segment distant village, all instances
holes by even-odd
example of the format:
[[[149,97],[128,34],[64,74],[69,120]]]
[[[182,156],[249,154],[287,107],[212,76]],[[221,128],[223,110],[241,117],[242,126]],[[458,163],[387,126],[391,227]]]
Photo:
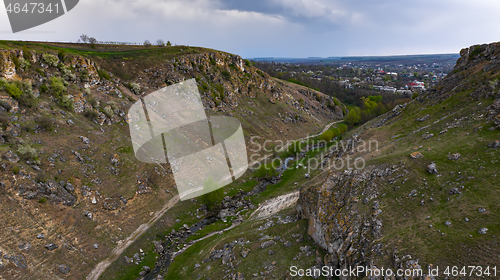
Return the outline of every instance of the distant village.
[[[257,66],[273,76],[287,80],[291,79],[299,81],[303,81],[308,84],[315,84],[334,83],[346,89],[365,89],[404,95],[410,97],[416,92],[421,92],[425,91],[444,78],[453,69],[454,63],[390,64],[381,65],[379,64],[360,62],[358,63],[354,62],[350,63],[325,65],[259,62]]]

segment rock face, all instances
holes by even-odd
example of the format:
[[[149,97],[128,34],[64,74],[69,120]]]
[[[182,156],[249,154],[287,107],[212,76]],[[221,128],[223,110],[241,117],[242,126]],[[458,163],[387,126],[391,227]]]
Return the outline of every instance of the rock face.
[[[384,169],[370,168],[364,171],[347,171],[331,173],[325,182],[320,186],[311,186],[301,190],[297,209],[300,217],[309,219],[308,232],[315,242],[328,252],[323,263],[338,268],[361,265],[370,267],[374,261],[369,257],[374,247],[374,240],[380,237],[381,221],[376,218],[376,214],[359,214],[357,201],[353,198],[365,193],[367,203],[378,195],[374,182],[381,176],[387,176],[393,173],[391,169]],[[376,204],[377,211],[379,206],[377,201]]]
[[[16,68],[14,63],[12,59],[12,55],[16,55],[17,54],[13,51],[0,51],[0,76],[4,77],[7,79],[11,79],[15,77],[16,73]]]

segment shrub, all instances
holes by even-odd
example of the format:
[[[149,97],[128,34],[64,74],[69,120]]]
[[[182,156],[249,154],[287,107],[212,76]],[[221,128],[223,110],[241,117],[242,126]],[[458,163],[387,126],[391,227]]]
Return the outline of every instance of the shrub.
[[[323,101],[322,100],[322,98],[320,94],[318,93],[315,94],[315,99],[319,102]]]
[[[58,56],[61,61],[65,61],[66,59],[66,51],[63,49],[61,49],[60,51],[59,49]]]
[[[20,67],[20,61],[18,57],[14,55],[11,56],[13,62],[15,66],[15,67],[19,69]]]
[[[254,172],[255,177],[261,178],[265,178],[269,179],[273,177],[278,176],[278,171],[276,170],[280,167],[279,163],[280,159],[276,159],[271,162],[267,164],[263,164]]]
[[[5,91],[12,97],[17,99],[20,98],[23,93],[21,89],[20,90],[16,84],[17,83],[7,83],[3,86],[5,87]]]
[[[49,81],[50,83],[49,89],[50,93],[56,97],[62,97],[62,95],[66,92],[66,88],[62,79],[58,77],[51,77]]]
[[[37,157],[38,153],[36,149],[34,148],[29,144],[21,144],[17,150],[17,153],[21,154],[22,158],[26,160],[31,160]]]
[[[335,136],[333,131],[332,130],[328,130],[326,131],[319,136],[319,138],[320,140],[330,142]]]
[[[71,81],[72,81],[76,80],[76,76],[75,74],[71,72],[71,70],[66,67],[62,64],[59,64],[59,69],[64,80]]]
[[[52,130],[54,126],[54,122],[53,121],[50,117],[44,116],[40,118],[38,122],[40,127],[47,131],[51,131]]]
[[[101,79],[111,80],[111,76],[106,70],[102,69],[98,69],[98,74]]]
[[[57,56],[50,54],[43,54],[42,56],[42,60],[48,65],[54,67],[56,67],[58,64],[59,60]]]
[[[80,71],[80,75],[79,75],[81,80],[84,81],[84,82],[89,80],[89,73],[87,69],[84,69]]]
[[[210,177],[204,181],[204,191],[209,193],[203,194],[205,195],[200,196],[200,200],[202,204],[206,206],[208,211],[214,212],[217,213],[221,206],[221,204],[224,194],[223,188],[220,188],[219,184],[216,183],[212,177]]]
[[[129,87],[130,89],[133,93],[138,95],[140,92],[141,87],[140,86],[138,83],[129,83]]]
[[[44,197],[40,199],[39,198],[38,203],[41,203],[42,204],[47,202],[47,198],[45,197]]]
[[[107,106],[103,109],[103,113],[109,118],[112,118],[114,115],[113,108],[112,110],[111,106]]]
[[[97,120],[99,116],[99,114],[97,110],[87,109],[84,112],[84,116],[90,119],[91,120]]]
[[[249,67],[251,66],[251,62],[247,59],[244,60],[246,66]]]
[[[11,170],[14,174],[18,174],[20,172],[20,168],[17,164],[15,167],[14,165],[11,169]]]
[[[64,95],[60,98],[59,103],[59,105],[68,109],[69,110],[74,111],[75,106],[74,103],[73,99],[71,99],[69,95]]]
[[[302,145],[301,141],[294,141],[286,150],[284,157],[287,157],[294,156],[299,153],[303,152],[303,143]]]
[[[145,40],[143,44],[144,46],[149,47],[151,46],[151,44],[149,40]]]
[[[99,100],[95,99],[97,98],[92,97],[88,99],[89,102],[95,110],[96,109],[99,107],[99,102],[100,104]]]
[[[32,54],[30,50],[28,49],[26,45],[22,47],[23,54],[23,58],[28,61],[32,59]]]
[[[38,104],[38,99],[33,95],[23,94],[19,100],[19,104],[26,107],[33,108],[37,106]]]
[[[218,95],[219,98],[222,99],[224,98],[224,86],[221,84],[218,84],[214,85],[214,87],[216,91],[216,93],[214,94]]]
[[[20,58],[19,61],[19,68],[23,70],[24,71],[26,71],[31,65],[30,61],[25,59],[26,58]]]
[[[221,72],[223,73],[221,73],[223,77],[225,80],[229,80],[231,79],[231,75],[229,71],[225,70],[223,71]]]
[[[473,59],[476,56],[480,54],[481,54],[482,51],[481,46],[477,45],[479,46],[476,46],[472,52],[470,52],[469,57],[469,59]]]
[[[38,183],[43,182],[45,182],[50,179],[50,176],[48,174],[44,173],[38,173],[34,180]]]
[[[169,41],[167,41],[167,46],[172,46],[171,42]]]

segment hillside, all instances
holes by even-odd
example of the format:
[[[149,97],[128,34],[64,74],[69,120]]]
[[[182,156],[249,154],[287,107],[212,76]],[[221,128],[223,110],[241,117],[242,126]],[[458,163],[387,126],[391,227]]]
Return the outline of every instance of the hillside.
[[[250,136],[261,136],[256,142],[297,139],[319,132],[328,124],[342,119],[345,108],[338,100],[307,88],[278,81],[260,71],[238,56],[214,50],[184,46],[166,47],[99,47],[94,49],[85,44],[73,44],[0,41],[0,50],[0,150],[0,213],[3,225],[0,229],[0,276],[6,279],[84,279],[96,264],[110,255],[111,251],[142,224],[148,222],[154,214],[175,197],[176,193],[172,174],[169,165],[151,165],[138,162],[134,157],[127,122],[127,109],[143,96],[163,87],[188,79],[196,79],[207,114],[234,116],[242,122],[248,149],[256,148],[250,141]],[[166,228],[176,223],[169,212],[156,226]],[[188,212],[193,202],[187,201],[176,206],[182,212]]]
[[[366,161],[366,168],[358,170],[331,171],[326,178],[319,183],[301,188],[298,210],[301,217],[309,219],[308,233],[327,253],[322,263],[338,268],[346,268],[359,265],[375,268],[422,268],[427,275],[427,268],[440,268],[439,277],[417,277],[404,279],[497,279],[492,268],[498,264],[500,229],[499,225],[500,211],[498,200],[500,196],[499,160],[500,117],[500,43],[479,45],[464,49],[453,71],[433,89],[411,101],[353,130],[346,136],[356,140],[356,148],[350,151],[352,158],[360,157]],[[483,274],[478,273],[479,268],[472,272],[470,267],[462,271],[463,266],[482,266]],[[458,266],[458,274],[452,274],[451,266]],[[444,274],[446,266],[450,266],[449,275]],[[371,149],[367,148],[369,141],[374,141]],[[484,273],[489,265],[489,274]],[[334,161],[340,158],[330,158]]]

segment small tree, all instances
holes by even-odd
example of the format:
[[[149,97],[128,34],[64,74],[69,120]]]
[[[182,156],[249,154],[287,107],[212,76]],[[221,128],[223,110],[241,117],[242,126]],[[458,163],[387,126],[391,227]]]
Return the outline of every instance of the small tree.
[[[151,46],[151,42],[149,40],[145,40],[143,44],[144,46],[149,47]]]
[[[206,206],[208,211],[214,212],[218,212],[220,208],[223,196],[224,196],[224,192],[220,185],[215,182],[213,178],[214,177],[210,177],[204,181],[204,192],[206,192],[204,195],[200,196],[200,201]]]
[[[161,39],[158,39],[156,42],[157,46],[161,47],[165,46],[165,42]]]
[[[349,126],[353,127],[354,125],[359,123],[361,120],[360,111],[359,107],[354,107],[356,108],[351,108],[351,109],[347,115],[346,114],[345,120],[349,125]]]
[[[98,43],[97,39],[96,39],[92,37],[91,36],[88,40],[88,41],[91,45],[91,48],[95,49],[96,48],[96,44]]]
[[[171,42],[169,41],[168,40],[166,45],[170,47],[171,46],[172,46]]]

